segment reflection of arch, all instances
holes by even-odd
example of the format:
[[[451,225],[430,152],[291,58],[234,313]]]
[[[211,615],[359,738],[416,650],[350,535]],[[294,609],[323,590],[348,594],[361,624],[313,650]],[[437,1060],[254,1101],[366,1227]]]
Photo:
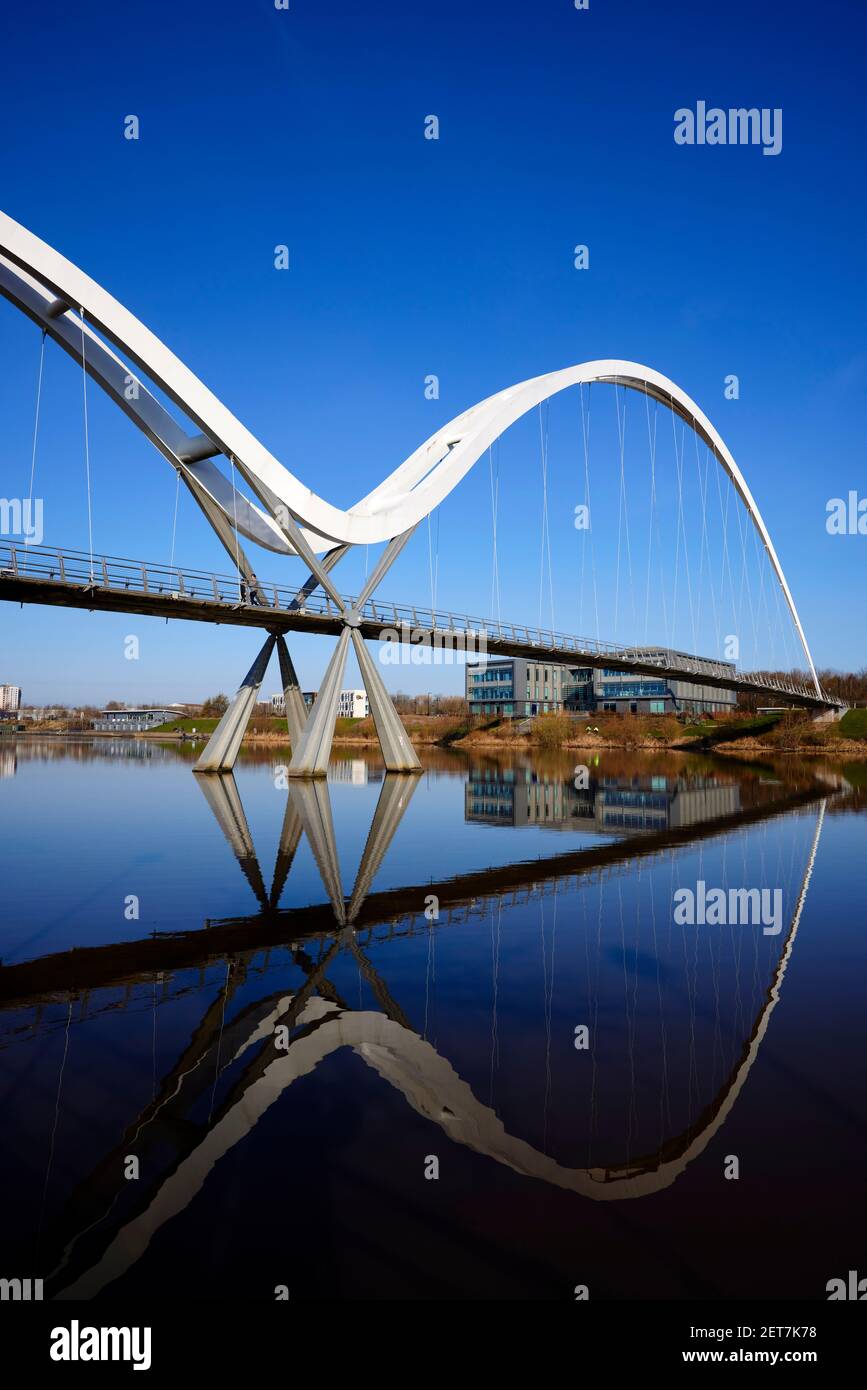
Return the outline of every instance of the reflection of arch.
[[[746,1081],[776,1005],[796,937],[820,839],[826,803],[822,799],[808,861],[777,969],[740,1061],[719,1094],[690,1129],[665,1145],[659,1152],[619,1167],[569,1168],[508,1133],[494,1110],[477,1100],[471,1088],[433,1046],[394,1017],[371,1011],[350,1012],[324,999],[310,999],[294,1020],[304,1031],[292,1041],[287,1052],[252,1070],[247,1082],[201,1142],[162,1183],[147,1208],[118,1231],[98,1262],[55,1296],[63,1300],[94,1298],[107,1284],[122,1276],[143,1254],[159,1229],[192,1202],[217,1162],[251,1131],[263,1114],[295,1080],[312,1072],[329,1054],[348,1046],[402,1094],[415,1111],[438,1125],[448,1137],[522,1174],[598,1201],[646,1197],[671,1185],[694,1158],[701,1154],[724,1123]],[[281,998],[270,1015],[258,1019],[253,1036],[237,1048],[236,1059],[254,1042],[272,1035],[291,1001]]]
[[[730,478],[759,535],[784,594],[818,692],[820,688],[807,641],[793,599],[766,526],[745,479],[722,438],[694,401],[669,378],[638,363],[613,359],[595,360],[533,378],[501,391],[469,408],[439,429],[369,494],[345,511],[326,502],[283,466],[151,331],[86,274],[11,218],[0,212],[0,291],[80,362],[83,351],[90,373],[178,469],[218,533],[235,522],[241,533],[273,550],[296,552],[286,510],[305,528],[305,539],[315,552],[339,544],[372,544],[405,535],[446,498],[497,437],[529,410],[567,387],[604,381],[638,391],[665,405],[694,429]],[[129,399],[129,375],[120,359],[103,345],[87,324],[92,324],[133,362],[193,420],[202,434],[188,437],[141,382],[134,399]],[[265,507],[265,512],[244,502],[210,460],[221,454],[230,457]],[[72,315],[71,308],[81,308],[88,323]]]

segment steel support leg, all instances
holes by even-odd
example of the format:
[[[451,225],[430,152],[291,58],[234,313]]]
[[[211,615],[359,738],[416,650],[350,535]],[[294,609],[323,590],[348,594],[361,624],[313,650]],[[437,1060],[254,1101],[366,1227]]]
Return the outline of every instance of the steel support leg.
[[[294,753],[302,734],[307,718],[307,712],[295,669],[284,637],[281,633],[276,640],[284,698],[285,713],[290,743]]]
[[[317,575],[311,572],[307,579],[289,605],[289,609],[293,610],[304,606],[306,601],[319,585],[320,581]],[[351,547],[347,542],[334,547],[324,555],[321,561],[321,566],[326,572],[330,572],[339,560]]]
[[[221,772],[231,770],[234,764],[275,644],[275,637],[270,634],[247,674],[232,702],[222,717],[194,768],[195,772]]]
[[[297,745],[293,745],[293,755],[287,772],[291,776],[326,776],[339,704],[339,698],[348,651],[350,629],[345,626],[340,635],[312,710]]]
[[[387,770],[397,772],[421,772],[421,764],[373,660],[358,630],[353,628],[351,632],[352,640]]]

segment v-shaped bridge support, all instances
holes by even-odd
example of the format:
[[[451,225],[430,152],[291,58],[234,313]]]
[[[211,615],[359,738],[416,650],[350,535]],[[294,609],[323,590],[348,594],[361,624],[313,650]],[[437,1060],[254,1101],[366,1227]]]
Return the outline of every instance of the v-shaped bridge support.
[[[349,547],[337,546],[321,561],[309,547],[295,518],[284,510],[278,514],[280,528],[310,568],[310,575],[294,601],[299,608],[320,583],[338,608],[343,626],[312,709],[308,717],[296,672],[283,634],[270,634],[194,767],[197,772],[227,772],[233,767],[275,645],[278,653],[292,759],[287,770],[292,777],[326,776],[330,756],[350,642],[358,662],[386,768],[391,772],[418,773],[422,766],[360,632],[360,613],[413,532],[409,530],[391,540],[368,578],[354,608],[348,608],[328,573]]]
[[[401,720],[359,632],[360,614],[376,588],[411,536],[413,528],[391,540],[367,580],[354,608],[348,609],[340,598],[340,612],[344,625],[301,739],[293,748],[293,755],[288,771],[292,777],[326,776],[339,705],[339,699],[350,641],[355,651],[387,770],[398,772],[421,771],[421,765]],[[314,575],[320,567],[318,560],[305,544],[298,525],[293,520],[286,534],[293,543],[305,547],[307,560]],[[333,597],[336,592],[329,583],[328,590]],[[323,571],[322,584],[329,578]]]

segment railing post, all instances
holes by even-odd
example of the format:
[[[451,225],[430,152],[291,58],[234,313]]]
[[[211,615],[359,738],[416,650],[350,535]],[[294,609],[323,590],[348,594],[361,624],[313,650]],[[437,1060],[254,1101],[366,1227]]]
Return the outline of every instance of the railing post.
[[[107,589],[110,587],[108,574],[107,561],[103,556],[101,565],[104,585]]]
[[[148,592],[147,570],[145,565],[141,565],[142,585],[142,589],[144,593]]]

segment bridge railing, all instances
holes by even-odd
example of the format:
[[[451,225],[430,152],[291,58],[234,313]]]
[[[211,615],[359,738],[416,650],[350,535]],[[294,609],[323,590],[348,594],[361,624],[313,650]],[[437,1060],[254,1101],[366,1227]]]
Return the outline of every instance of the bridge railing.
[[[4,575],[44,582],[56,582],[109,591],[153,595],[236,608],[250,605],[340,619],[340,611],[329,596],[317,593],[298,602],[298,587],[257,582],[252,591],[239,577],[184,567],[134,561],[129,559],[0,540],[0,584]],[[532,648],[547,660],[559,659],[563,653],[572,654],[578,663],[583,656],[610,657],[613,669],[621,671],[636,665],[674,669],[701,684],[702,677],[733,678],[770,693],[816,698],[815,688],[801,681],[783,681],[765,672],[738,672],[733,664],[700,659],[662,647],[646,648],[612,643],[531,625],[509,623],[418,605],[405,605],[370,599],[359,615],[385,632],[409,629],[459,640],[464,649],[496,651],[496,643]],[[354,609],[356,600],[346,596],[345,605]],[[828,704],[836,703],[823,693]]]
[[[242,601],[242,582],[236,577],[185,567],[163,565],[77,551],[34,546],[0,540],[0,574],[41,581],[52,581],[123,592],[159,595],[202,602],[236,605]],[[290,607],[297,591],[294,587],[257,584],[257,596],[261,606]]]

